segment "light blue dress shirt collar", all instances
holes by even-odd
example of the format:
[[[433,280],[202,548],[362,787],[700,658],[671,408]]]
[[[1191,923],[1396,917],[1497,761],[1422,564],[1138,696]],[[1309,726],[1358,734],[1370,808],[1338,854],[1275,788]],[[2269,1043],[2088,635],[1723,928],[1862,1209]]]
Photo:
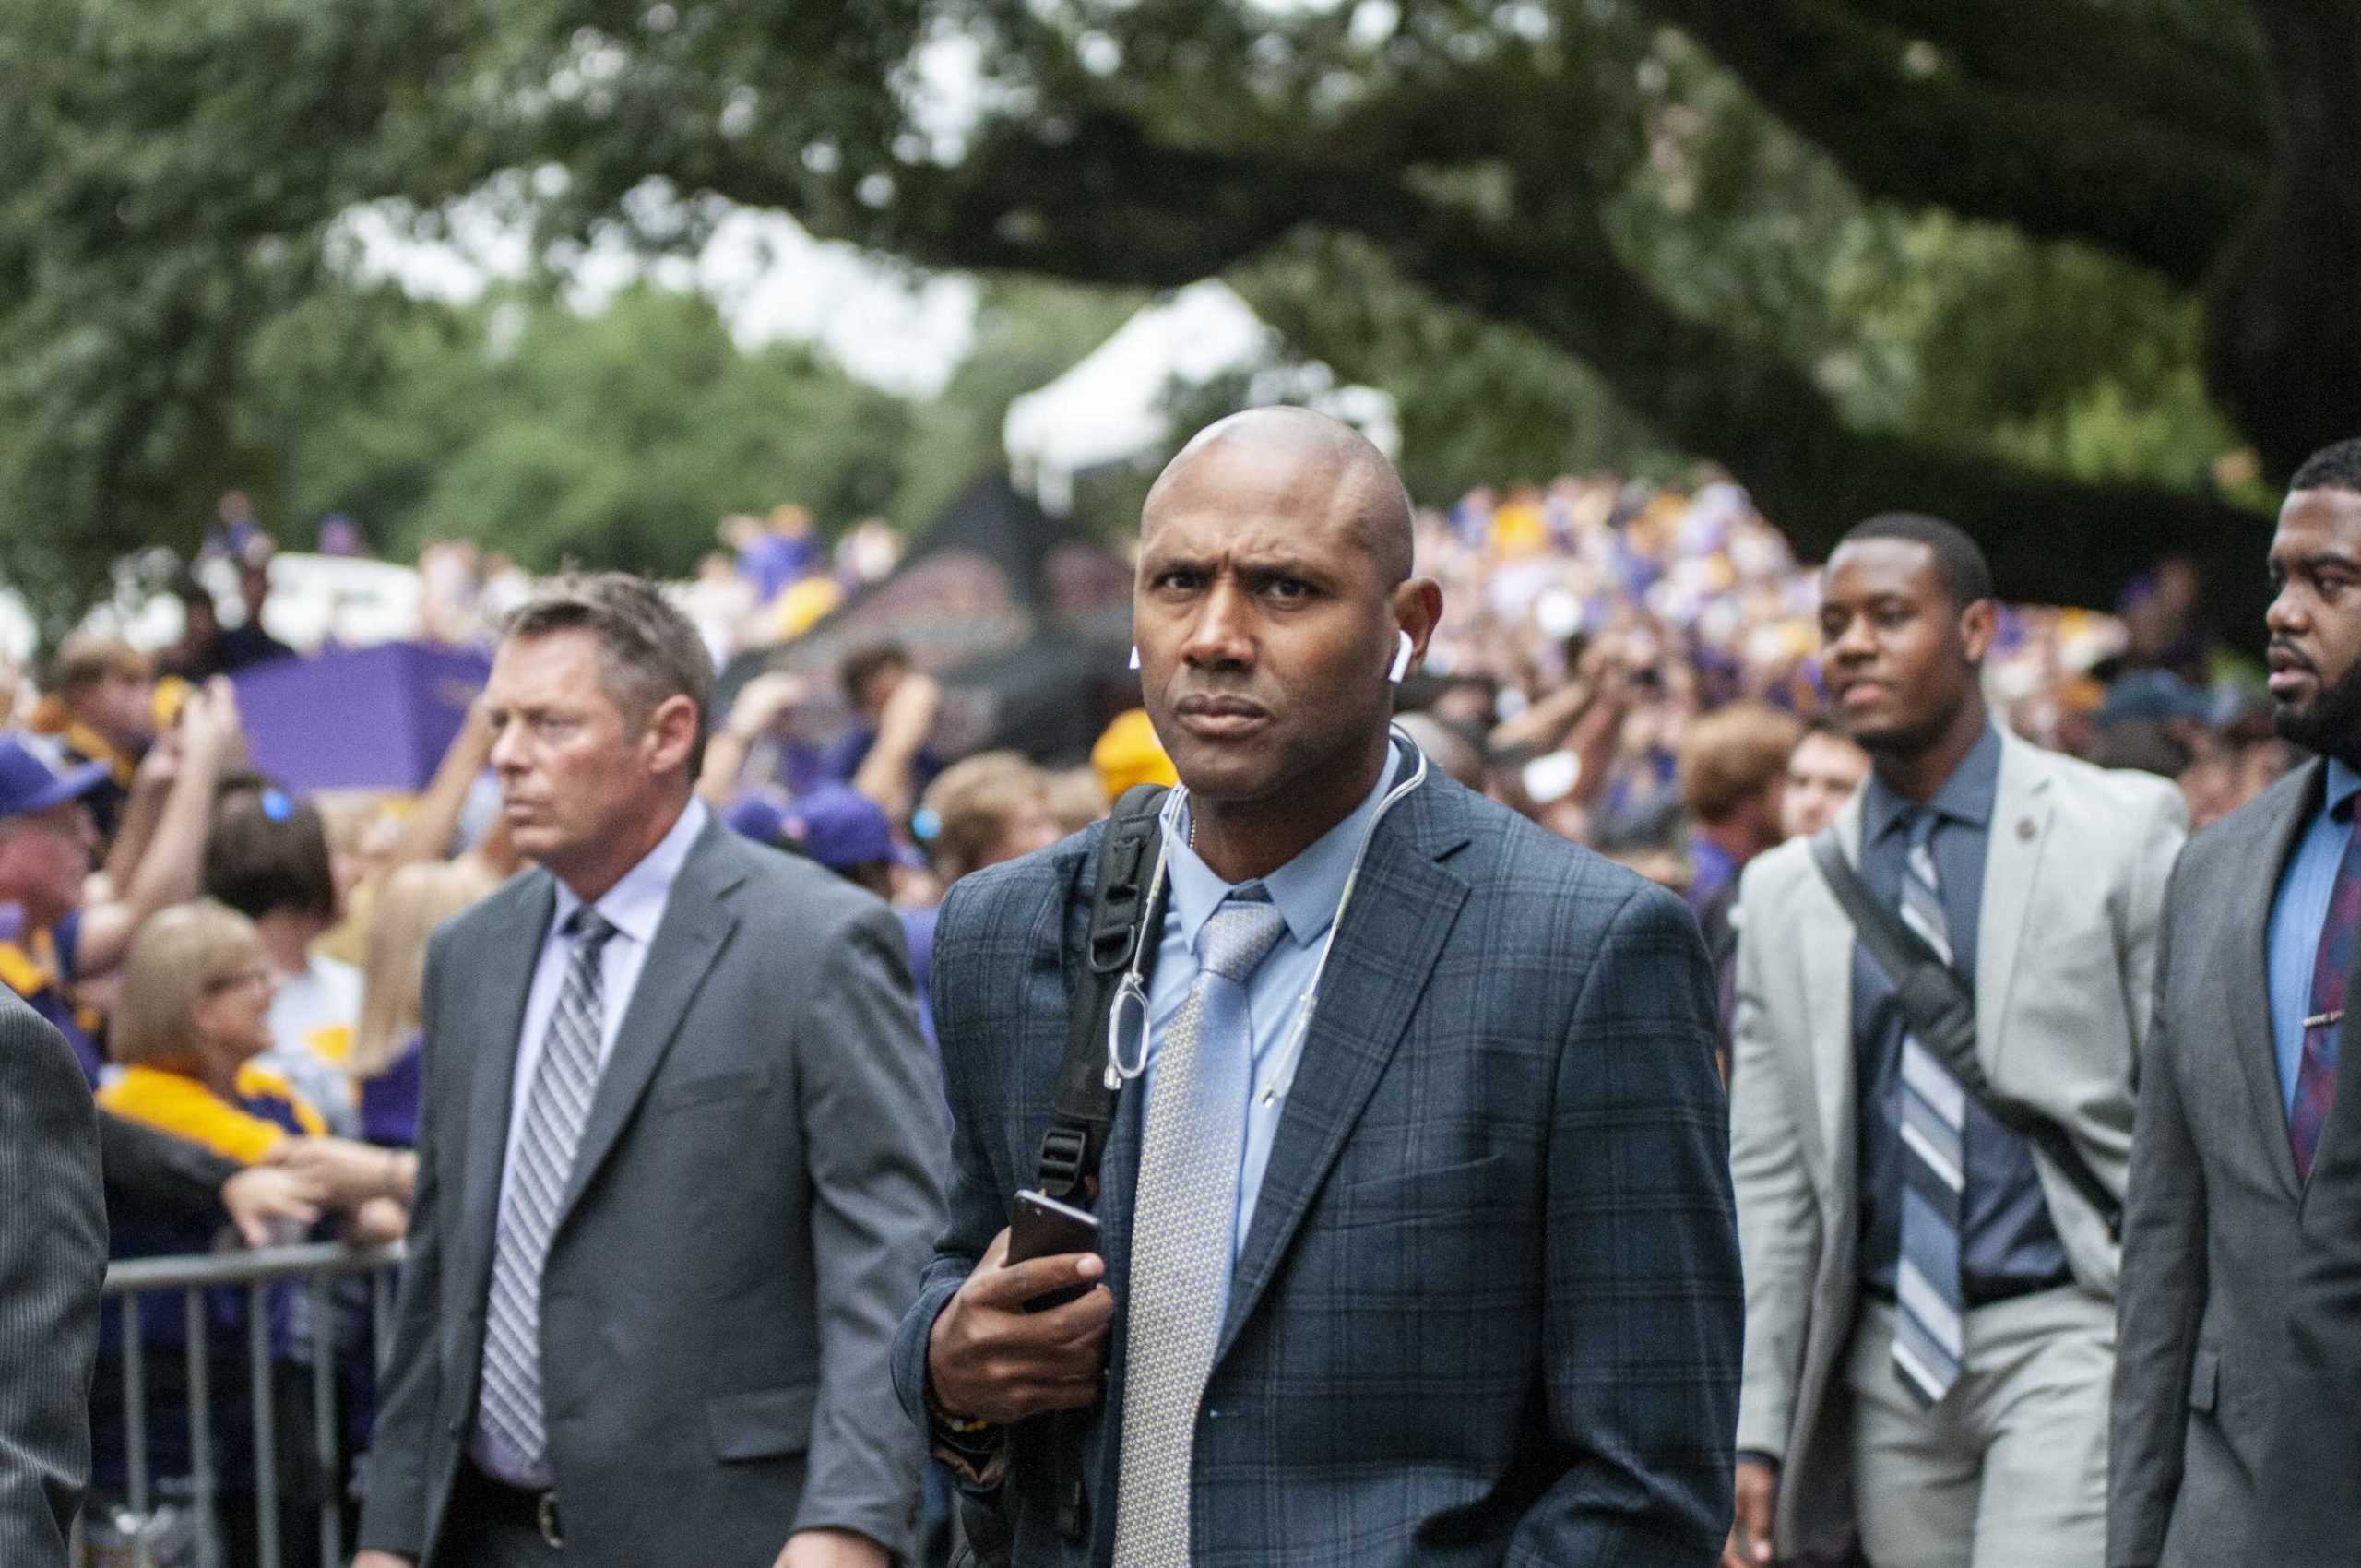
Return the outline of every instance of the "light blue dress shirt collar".
[[[1246,1244],[1286,1098],[1264,1099],[1289,1069],[1286,1050],[1303,995],[1313,980],[1323,944],[1363,836],[1409,759],[1391,744],[1378,781],[1355,810],[1287,863],[1258,880],[1286,921],[1287,932],[1245,982],[1252,1057],[1247,1101],[1238,1108],[1244,1128],[1232,1232],[1233,1260]],[[1156,1049],[1198,975],[1196,941],[1204,924],[1229,894],[1254,884],[1227,884],[1188,846],[1185,814],[1169,844],[1167,863],[1169,895],[1149,992],[1151,1051],[1139,1085],[1142,1105],[1155,1093]]]
[[[1367,827],[1403,765],[1396,747],[1389,742],[1386,760],[1374,787],[1354,811],[1287,862],[1264,877],[1235,885],[1225,882],[1200,858],[1190,843],[1191,817],[1185,808],[1177,826],[1168,864],[1170,914],[1193,954],[1201,929],[1228,897],[1258,880],[1286,921],[1291,944],[1309,947],[1326,932]]]
[[[2267,938],[2269,999],[2274,1054],[2284,1109],[2292,1108],[2305,1035],[2301,1020],[2308,1014],[2319,938],[2352,830],[2349,822],[2338,820],[2337,807],[2361,791],[2361,773],[2342,760],[2331,759],[2327,764],[2322,802],[2296,843],[2282,873],[2272,903]]]

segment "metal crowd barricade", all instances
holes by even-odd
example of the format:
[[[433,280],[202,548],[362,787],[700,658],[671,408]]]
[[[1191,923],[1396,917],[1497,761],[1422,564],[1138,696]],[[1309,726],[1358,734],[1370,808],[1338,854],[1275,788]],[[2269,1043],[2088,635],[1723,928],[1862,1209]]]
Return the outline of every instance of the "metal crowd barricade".
[[[210,1567],[222,1562],[214,1511],[219,1457],[213,1454],[206,1292],[227,1286],[246,1289],[247,1355],[254,1427],[257,1549],[261,1568],[279,1568],[279,1484],[267,1291],[281,1281],[303,1280],[308,1290],[315,1339],[312,1359],[315,1453],[331,1483],[324,1488],[318,1525],[322,1563],[344,1562],[338,1491],[332,1479],[338,1455],[333,1284],[339,1277],[372,1276],[372,1353],[380,1372],[391,1349],[395,1272],[404,1256],[400,1243],[359,1248],[328,1241],[229,1253],[114,1261],[109,1267],[102,1294],[121,1312],[127,1505],[137,1519],[149,1516],[152,1502],[148,1451],[148,1417],[140,1332],[148,1298],[177,1291],[185,1326],[187,1412],[198,1561]],[[132,1562],[139,1568],[154,1568],[153,1548],[144,1530],[134,1538]],[[73,1560],[87,1560],[78,1539]]]

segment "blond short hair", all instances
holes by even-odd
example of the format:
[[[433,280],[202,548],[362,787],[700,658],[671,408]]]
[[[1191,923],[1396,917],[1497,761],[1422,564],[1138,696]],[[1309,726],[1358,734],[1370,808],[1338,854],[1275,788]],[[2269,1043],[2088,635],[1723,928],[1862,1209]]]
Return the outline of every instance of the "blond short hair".
[[[120,995],[111,1017],[109,1050],[116,1062],[140,1065],[186,1054],[195,1045],[194,1010],[203,996],[245,968],[264,961],[264,951],[253,921],[215,900],[202,900],[166,909],[144,924],[131,944],[124,967]]]
[[[992,751],[969,757],[945,769],[925,791],[920,809],[934,815],[936,827],[928,848],[936,871],[947,881],[953,881],[981,866],[1006,834],[1014,819],[1027,807],[1045,804],[1046,780],[1040,768],[1014,751]]]
[[[153,661],[122,639],[91,634],[76,634],[65,638],[53,660],[50,689],[62,695],[72,695],[97,685],[112,676],[142,682],[154,676]]]

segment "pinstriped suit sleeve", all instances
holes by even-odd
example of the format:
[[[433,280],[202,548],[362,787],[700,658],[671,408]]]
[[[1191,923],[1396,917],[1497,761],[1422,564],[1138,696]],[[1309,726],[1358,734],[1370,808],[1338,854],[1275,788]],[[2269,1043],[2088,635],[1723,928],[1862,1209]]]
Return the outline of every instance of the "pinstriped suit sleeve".
[[[1729,1529],[1743,1305],[1728,1170],[1726,1105],[1714,1063],[1715,1004],[1711,966],[1690,911],[1663,889],[1642,885],[1622,901],[1599,942],[1558,1064],[1547,1175],[1547,1294],[1543,1354],[1553,1433],[1572,1465],[1519,1525],[1507,1560],[1513,1565],[1581,1563],[1608,1568],[1711,1568]]]
[[[2207,1286],[2209,1247],[2203,1168],[2182,1101],[2173,1054],[2168,992],[2174,924],[2169,921],[2154,967],[2155,1005],[2140,1060],[2139,1091],[2125,1218],[2122,1270],[2118,1290],[2118,1349],[2112,1394],[2110,1487],[2106,1561],[2114,1568],[2142,1568],[2158,1561],[2180,1481],[2187,1433],[2190,1374]]]
[[[1778,1028],[1766,1002],[1764,936],[1782,917],[1759,861],[1742,879],[1738,991],[1730,1088],[1731,1164],[1738,1211],[1747,1302],[1743,1382],[1737,1447],[1781,1460],[1786,1455],[1804,1356],[1807,1319],[1822,1239],[1822,1217],[1802,1154],[1803,1132],[1794,1119]]]
[[[935,961],[931,971],[931,1000],[954,1123],[947,1223],[921,1277],[917,1300],[905,1314],[897,1335],[893,1364],[896,1390],[907,1414],[923,1429],[928,1423],[923,1406],[929,1341],[933,1324],[1008,1220],[987,1150],[986,1130],[998,1124],[981,1104],[974,1055],[982,1041],[968,1019],[979,977],[972,973],[975,941],[961,938],[974,922],[979,879],[971,877],[953,885],[938,917]]]
[[[57,1032],[12,996],[0,992],[0,1561],[12,1568],[64,1568],[70,1526],[87,1483],[89,1461],[88,1403],[97,1342],[99,1296],[106,1264],[107,1238],[95,1108],[72,1053]]]
[[[2159,779],[2165,788],[2152,794],[2147,822],[2128,895],[2122,926],[2122,974],[2134,1048],[2134,1086],[2156,1016],[2160,950],[2171,878],[2188,837],[2186,803],[2178,789]]]

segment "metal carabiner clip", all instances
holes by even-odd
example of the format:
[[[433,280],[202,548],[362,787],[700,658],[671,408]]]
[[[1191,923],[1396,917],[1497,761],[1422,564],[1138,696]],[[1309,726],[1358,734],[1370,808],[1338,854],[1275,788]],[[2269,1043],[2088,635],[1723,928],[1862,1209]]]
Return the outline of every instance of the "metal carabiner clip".
[[[1108,1060],[1105,1086],[1109,1091],[1119,1090],[1124,1082],[1137,1079],[1145,1070],[1149,1050],[1149,1000],[1134,966],[1121,981],[1109,1016]]]

